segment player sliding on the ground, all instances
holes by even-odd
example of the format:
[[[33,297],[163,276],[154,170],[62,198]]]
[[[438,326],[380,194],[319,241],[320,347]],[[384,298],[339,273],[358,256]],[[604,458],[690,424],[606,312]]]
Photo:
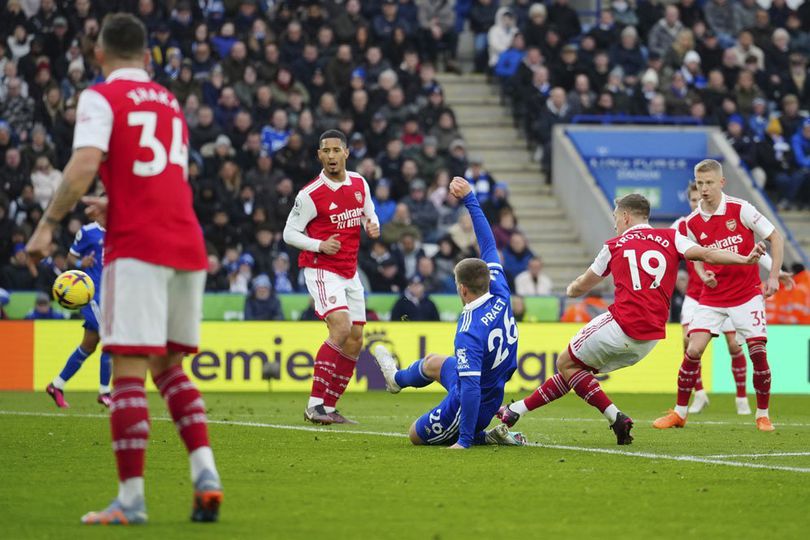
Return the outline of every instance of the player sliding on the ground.
[[[447,396],[439,405],[415,421],[409,429],[409,440],[416,445],[450,445],[455,449],[468,448],[475,444],[523,445],[526,441],[520,433],[512,433],[502,424],[491,430],[485,431],[503,400],[505,384],[515,371],[518,331],[514,318],[510,311],[510,292],[500,261],[491,229],[467,180],[456,176],[449,185],[450,193],[463,201],[470,213],[482,259],[470,258],[459,261],[454,270],[457,290],[464,306],[457,328],[454,345],[456,355],[447,357],[431,354],[398,371],[395,360],[384,346],[378,345],[372,351],[385,377],[387,389],[394,394],[407,387],[424,387],[436,381],[448,391]]]
[[[747,257],[719,249],[709,249],[699,246],[673,229],[654,229],[648,223],[651,204],[640,194],[630,194],[616,201],[616,207],[613,213],[618,236],[607,241],[588,270],[567,287],[567,296],[579,297],[599,284],[607,275],[612,274],[615,286],[615,300],[607,312],[593,319],[572,338],[567,349],[560,354],[556,363],[558,372],[527,398],[501,408],[497,415],[510,428],[525,414],[565,395],[572,388],[577,395],[604,415],[615,434],[619,445],[631,444],[633,421],[615,406],[603,391],[592,373],[606,373],[636,364],[648,354],[664,336],[680,259],[700,260],[714,264],[747,265],[756,263],[765,249],[760,245],[752,245]]]
[[[753,385],[757,394],[756,427],[762,431],[774,431],[768,409],[769,405],[771,374],[766,353],[767,332],[765,311],[759,276],[758,268],[727,268],[707,266],[705,271],[712,272],[716,287],[703,287],[689,330],[689,341],[678,376],[676,406],[667,415],[656,420],[652,426],[661,429],[685,427],[688,410],[687,405],[700,371],[700,359],[713,335],[718,335],[727,319],[746,341],[753,368]],[[727,196],[722,191],[725,184],[721,163],[707,158],[695,166],[695,180],[701,199],[696,209],[686,220],[686,227],[690,238],[704,246],[745,253],[756,245],[755,235],[770,241],[773,258],[764,294],[769,297],[778,291],[781,280],[789,287],[792,282],[790,275],[780,271],[783,258],[784,241],[775,227],[748,202]]]
[[[87,524],[113,524],[144,523],[147,519],[144,492],[144,461],[150,426],[144,382],[148,371],[162,395],[188,451],[194,492],[192,521],[216,521],[223,493],[208,437],[206,407],[199,391],[183,372],[182,357],[197,351],[207,262],[202,232],[192,206],[192,195],[187,177],[188,155],[188,131],[180,104],[165,88],[151,81],[145,69],[149,59],[146,30],[140,20],[129,14],[114,14],[105,19],[95,53],[106,81],[82,92],[77,109],[73,156],[64,171],[64,178],[27,247],[35,259],[48,250],[54,230],[91,185],[98,171],[105,186],[109,201],[91,201],[90,213],[106,217],[107,230],[104,257],[101,333],[104,350],[112,354],[113,386],[110,421],[119,481],[118,495],[106,509],[86,514],[81,520]]]
[[[84,336],[82,342],[70,356],[62,370],[46,388],[46,393],[51,396],[58,407],[63,408],[70,407],[64,397],[65,384],[76,374],[88,357],[94,353],[100,341],[99,328],[102,266],[105,229],[101,223],[94,222],[82,227],[76,234],[69,253],[69,263],[87,273],[95,285],[95,294],[93,300],[80,310],[84,318]],[[102,352],[100,359],[100,384],[97,402],[109,408],[111,402],[110,385],[111,373],[110,356],[108,352]]]
[[[303,188],[298,194],[283,233],[284,242],[300,249],[299,267],[303,268],[308,291],[314,300],[316,314],[327,323],[329,335],[316,354],[311,394],[304,415],[304,419],[318,424],[346,423],[357,424],[337,412],[336,405],[353,376],[357,360],[362,348],[363,330],[366,320],[364,289],[358,274],[357,256],[360,242],[360,230],[363,225],[369,237],[376,238],[380,235],[379,221],[376,215],[368,185],[361,175],[345,170],[349,152],[345,135],[337,130],[328,130],[320,136],[318,154],[323,169],[319,176]]]

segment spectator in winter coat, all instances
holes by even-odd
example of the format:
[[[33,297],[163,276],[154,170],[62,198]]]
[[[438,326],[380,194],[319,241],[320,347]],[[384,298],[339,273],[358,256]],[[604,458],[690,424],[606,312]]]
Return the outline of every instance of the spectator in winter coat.
[[[393,218],[396,208],[397,203],[391,198],[390,182],[386,179],[379,179],[372,198],[377,215],[379,219],[380,227],[389,222]]]
[[[776,193],[777,206],[781,209],[786,209],[795,205],[804,180],[797,164],[790,141],[785,139],[778,119],[774,118],[767,126],[764,137],[757,144],[757,157],[756,161],[761,174],[755,168],[754,176],[765,180],[765,188]]]
[[[508,7],[500,7],[496,14],[496,22],[489,30],[487,36],[489,55],[489,60],[488,64],[491,68],[495,66],[501,53],[505,51],[512,45],[514,36],[518,33],[518,30],[513,12]]]
[[[273,292],[271,280],[266,274],[262,274],[253,279],[252,285],[254,290],[245,302],[244,315],[245,320],[284,320],[284,317],[280,302]]]
[[[522,296],[527,296],[548,295],[552,293],[553,285],[552,281],[543,271],[543,265],[541,257],[533,257],[529,260],[527,269],[519,274],[515,278],[515,293]]]
[[[807,186],[810,185],[810,119],[805,119],[800,130],[793,135],[791,142],[792,147],[799,170],[802,177],[802,186],[800,195],[801,199],[800,204],[804,205],[808,204],[808,191]]]
[[[529,248],[523,233],[517,232],[512,235],[508,246],[502,252],[504,270],[512,286],[514,282],[516,276],[527,269],[530,260],[534,258],[534,254]]]
[[[678,34],[684,27],[679,18],[679,13],[678,8],[674,5],[667,5],[665,12],[665,16],[659,20],[656,24],[650,31],[648,37],[648,47],[651,52],[657,52],[662,55],[666,54],[672,44],[675,40]]]
[[[56,190],[62,182],[62,173],[54,168],[46,154],[36,158],[35,167],[31,174],[31,182],[34,187],[35,200],[43,209],[47,207]]]
[[[392,309],[391,316],[391,321],[439,321],[439,314],[435,304],[430,299],[426,294],[422,278],[417,275],[411,278],[407,287],[400,298],[394,305]]]

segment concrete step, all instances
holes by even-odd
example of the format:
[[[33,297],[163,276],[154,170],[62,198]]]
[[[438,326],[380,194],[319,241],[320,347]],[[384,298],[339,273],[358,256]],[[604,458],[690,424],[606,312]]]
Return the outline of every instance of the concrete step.
[[[444,85],[460,84],[478,85],[487,87],[491,86],[486,84],[486,77],[484,74],[472,73],[466,73],[460,76],[455,74],[447,73],[439,73],[436,77],[437,81]]]
[[[562,210],[558,208],[543,208],[529,207],[521,210],[520,218],[524,219],[531,219],[532,221],[543,222],[554,220],[566,220],[566,216]]]
[[[527,235],[531,245],[536,246],[552,245],[566,243],[578,244],[579,239],[576,232],[569,230],[559,231],[561,230],[535,230],[529,235]],[[523,227],[523,223],[521,223],[521,227]]]
[[[454,104],[453,109],[460,124],[466,124],[472,122],[486,122],[498,120],[504,120],[511,123],[511,116],[505,113],[504,109],[497,105],[465,105],[455,106]]]
[[[511,126],[507,128],[494,128],[487,130],[480,130],[470,131],[464,134],[468,145],[490,144],[505,141],[517,143],[522,141],[514,129]]]
[[[474,130],[487,130],[495,128],[513,128],[513,122],[507,114],[496,118],[485,119],[483,118],[465,118],[457,117],[459,127],[464,134]]]
[[[447,102],[455,111],[460,107],[464,107],[468,106],[473,107],[481,106],[486,107],[496,106],[502,113],[500,97],[496,95],[479,93],[466,90],[451,93],[447,92],[445,97]]]
[[[559,203],[556,199],[539,194],[534,197],[518,198],[514,197],[510,198],[510,203],[517,212],[519,218],[522,210],[528,208],[535,208],[554,209],[559,208]]]
[[[566,232],[571,230],[571,225],[567,220],[553,219],[535,219],[530,221],[526,220],[522,221],[521,229],[528,235],[532,235],[535,233],[549,233],[553,231],[559,231]]]
[[[469,150],[467,154],[473,156],[477,155],[482,159],[485,167],[491,169],[501,164],[516,165],[520,165],[527,168],[534,166],[525,150],[520,148],[502,148],[482,147],[478,150]]]

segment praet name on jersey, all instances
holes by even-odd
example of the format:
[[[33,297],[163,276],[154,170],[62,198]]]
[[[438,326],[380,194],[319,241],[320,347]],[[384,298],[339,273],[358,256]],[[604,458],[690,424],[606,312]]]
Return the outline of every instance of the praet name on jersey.
[[[498,316],[506,307],[506,303],[502,298],[497,298],[491,309],[480,318],[482,324],[488,327],[491,322],[495,322],[498,320]]]

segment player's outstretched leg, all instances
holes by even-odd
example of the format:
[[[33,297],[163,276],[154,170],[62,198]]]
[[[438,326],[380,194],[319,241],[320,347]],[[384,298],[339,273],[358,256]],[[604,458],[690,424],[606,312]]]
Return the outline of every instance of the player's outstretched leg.
[[[86,359],[91,355],[93,351],[86,351],[80,344],[69,357],[65,365],[61,371],[46,388],[46,392],[50,395],[58,407],[63,408],[69,408],[69,404],[64,397],[64,389],[66,382],[70,380],[78,371],[81,367]]]
[[[119,525],[145,523],[147,519],[144,495],[144,460],[150,426],[144,382],[147,368],[145,357],[117,357],[114,362],[114,372],[112,400],[110,418],[113,444],[119,479],[119,490],[116,499],[104,510],[85,514],[81,519],[84,524],[115,524]]]
[[[558,373],[545,380],[543,384],[528,397],[516,402],[501,407],[496,415],[501,421],[509,427],[514,426],[521,416],[529,412],[545,405],[569,393],[570,387],[562,375]]]
[[[771,380],[771,371],[767,360],[766,343],[764,340],[756,340],[748,342],[748,348],[753,367],[753,385],[756,392],[757,406],[755,418],[757,428],[761,431],[769,432],[775,430],[769,418],[769,404]]]
[[[304,418],[312,423],[328,425],[332,423],[324,407],[324,396],[329,383],[332,379],[339,355],[339,347],[328,339],[320,347],[315,357],[313,379],[310,397],[304,414]]]
[[[103,352],[100,358],[100,380],[99,393],[96,401],[109,409],[111,402],[110,384],[111,376],[111,363],[110,354]]]
[[[591,373],[583,369],[569,368],[566,372],[566,376],[573,371],[569,378],[568,383],[577,395],[590,405],[598,409],[607,420],[616,437],[618,445],[630,445],[634,439],[630,433],[633,426],[633,421],[616,407],[602,390],[600,384]]]
[[[205,408],[205,404],[199,391],[185,373],[181,364],[183,354],[175,353],[167,357],[151,361],[153,380],[165,402],[175,424],[179,435],[185,444],[189,455],[192,481],[194,485],[194,499],[191,521],[209,522],[218,520],[219,508],[223,498],[223,492],[213,453],[209,443]]]
[[[703,385],[702,378],[702,368],[699,367],[694,389],[694,395],[691,404],[688,409],[688,413],[692,413],[696,414],[701,412],[706,407],[710,404],[710,401]]]
[[[750,415],[751,411],[746,392],[747,362],[743,349],[736,341],[736,333],[727,336],[729,352],[731,359],[731,368],[736,388],[736,393],[735,404],[738,415]]]
[[[386,381],[386,388],[389,392],[394,394],[400,392],[402,388],[412,387],[419,388],[427,386],[434,382],[434,379],[425,373],[424,369],[426,358],[416,360],[409,367],[399,370],[397,368],[397,363],[388,349],[383,344],[377,344],[372,351],[376,361],[381,370]]]

